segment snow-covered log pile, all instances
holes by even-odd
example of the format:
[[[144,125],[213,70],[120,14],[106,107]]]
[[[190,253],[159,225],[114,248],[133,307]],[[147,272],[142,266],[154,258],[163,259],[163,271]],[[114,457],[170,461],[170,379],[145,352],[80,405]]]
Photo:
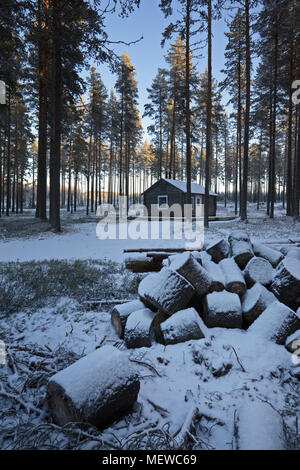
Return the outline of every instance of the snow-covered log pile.
[[[156,342],[169,348],[179,343],[201,340],[205,338],[209,344],[210,338],[219,332],[212,328],[247,330],[246,337],[285,346],[291,354],[298,355],[300,323],[300,260],[288,252],[286,256],[279,252],[259,244],[253,246],[246,232],[235,231],[225,240],[221,240],[209,246],[206,251],[171,254],[167,259],[164,254],[158,258],[164,261],[164,266],[160,271],[146,275],[140,283],[138,289],[138,299],[114,307],[111,312],[111,321],[118,335],[128,349],[149,348]],[[78,421],[89,423],[101,428],[128,411],[136,401],[140,386],[127,352],[108,346],[103,346],[52,377],[48,385],[48,398],[54,421],[60,425]],[[239,448],[247,448],[247,441],[243,423],[247,421],[247,411],[241,410],[239,414]],[[281,426],[267,407],[265,415],[268,422],[274,422],[280,445]],[[300,379],[300,365],[295,360],[295,366],[291,374]],[[248,444],[256,446],[256,442]]]
[[[300,328],[300,314],[296,312],[300,305],[300,263],[298,257],[290,250],[285,255],[277,250],[259,243],[252,243],[247,233],[241,230],[236,230],[229,235],[228,240],[222,239],[212,243],[203,251],[176,254],[172,253],[166,258],[163,253],[163,267],[159,272],[146,275],[140,284],[138,289],[139,299],[114,308],[111,314],[111,319],[119,337],[124,338],[127,348],[150,347],[154,341],[167,345],[209,336],[208,330],[215,327],[245,329],[276,343],[284,344],[288,337]]]

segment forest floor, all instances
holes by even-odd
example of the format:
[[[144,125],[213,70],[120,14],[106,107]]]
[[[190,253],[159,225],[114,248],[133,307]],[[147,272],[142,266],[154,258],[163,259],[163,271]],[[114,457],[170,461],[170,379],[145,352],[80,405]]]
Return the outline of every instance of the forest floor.
[[[49,223],[35,220],[33,211],[27,210],[24,215],[14,215],[7,219],[3,217],[0,221],[0,262],[17,261],[36,261],[56,259],[107,259],[117,262],[124,262],[123,250],[145,248],[149,249],[162,248],[181,248],[186,246],[186,238],[174,239],[174,232],[178,235],[179,227],[171,223],[171,239],[110,239],[102,240],[96,237],[97,224],[98,218],[93,214],[86,218],[84,209],[80,209],[76,214],[69,214],[66,210],[62,210],[62,232],[58,234],[51,231]],[[285,212],[281,204],[276,205],[275,218],[270,220],[266,215],[265,205],[257,212],[255,204],[249,204],[249,216],[248,223],[242,226],[255,241],[273,241],[292,238],[300,238],[300,224],[285,216]],[[241,228],[241,221],[237,218],[236,220],[210,223],[210,228],[205,231],[203,240],[207,243],[215,239],[225,237],[234,229]],[[234,208],[231,203],[226,209],[221,204],[216,213],[220,216],[234,216]],[[150,222],[140,221],[142,229],[150,232]],[[129,221],[128,226],[133,222]]]
[[[241,330],[211,329],[209,338],[165,347],[156,343],[152,347],[126,351],[125,343],[118,338],[110,322],[110,305],[91,309],[85,301],[97,299],[106,300],[136,298],[138,284],[144,275],[130,273],[123,268],[123,249],[135,247],[182,246],[183,240],[99,240],[96,236],[96,219],[85,221],[83,211],[70,221],[71,216],[63,212],[63,232],[59,234],[30,226],[30,221],[34,220],[32,211],[23,216],[12,217],[7,225],[16,223],[20,229],[13,234],[2,231],[0,243],[0,338],[6,345],[7,363],[0,367],[0,449],[170,449],[179,447],[176,436],[192,407],[197,403],[200,419],[196,424],[195,434],[180,448],[205,449],[235,449],[235,418],[238,407],[248,399],[254,398],[271,404],[283,417],[288,440],[288,448],[295,449],[300,447],[300,437],[298,428],[300,404],[300,382],[289,373],[292,367],[290,355],[283,346],[265,342]],[[102,431],[86,425],[59,427],[52,423],[46,399],[47,380],[55,373],[104,344],[112,344],[125,352],[136,364],[141,383],[141,390],[133,410],[124,418]],[[254,205],[250,205],[249,224],[242,224],[254,240],[264,241],[300,238],[300,225],[285,217],[281,207],[277,206],[275,220],[268,220],[263,209],[257,213]],[[214,222],[205,234],[205,241],[227,236],[230,231],[241,226],[240,220],[229,222]],[[230,215],[231,207],[219,212]]]

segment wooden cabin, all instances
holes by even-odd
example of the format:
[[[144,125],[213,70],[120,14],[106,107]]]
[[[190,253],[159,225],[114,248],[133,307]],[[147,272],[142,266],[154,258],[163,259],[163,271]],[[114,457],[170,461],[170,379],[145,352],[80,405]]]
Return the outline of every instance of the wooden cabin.
[[[157,209],[163,214],[163,210],[167,210],[174,204],[180,204],[183,214],[184,204],[186,204],[187,183],[184,181],[162,178],[151,186],[143,193],[144,203],[150,216],[151,212],[151,205],[157,205]],[[204,204],[205,188],[199,184],[193,183],[191,185],[191,191],[193,210],[193,217],[195,214],[195,208],[196,204]],[[209,216],[216,216],[217,204],[217,194],[213,192],[210,192],[210,205]]]

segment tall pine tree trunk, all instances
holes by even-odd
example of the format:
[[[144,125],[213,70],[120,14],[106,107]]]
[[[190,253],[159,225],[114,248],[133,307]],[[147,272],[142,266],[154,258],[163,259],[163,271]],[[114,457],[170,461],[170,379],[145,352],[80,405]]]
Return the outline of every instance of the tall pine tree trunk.
[[[186,202],[189,206],[192,202],[191,197],[191,127],[190,97],[190,11],[191,5],[190,0],[186,0],[186,26],[185,30],[186,38],[186,48],[185,55],[186,53],[185,62],[186,60],[185,68],[186,76],[185,87],[186,109],[186,130],[185,128],[186,136],[186,170],[187,188],[187,192],[186,194],[187,198]]]
[[[59,4],[60,0],[57,0],[52,3],[52,58],[52,77],[51,110],[51,133],[50,156],[50,222],[55,231],[61,231],[60,218],[60,176],[61,154],[61,130],[62,108],[62,67],[61,54],[60,31]]]
[[[48,42],[43,35],[49,27],[48,23],[49,13],[49,2],[45,3],[45,29],[44,33],[41,30],[43,21],[42,6],[43,1],[39,0],[38,2],[40,38],[38,48],[39,46],[39,119],[38,142],[38,159],[37,194],[36,217],[46,220],[47,216],[46,210],[47,190],[47,137],[48,103],[48,75],[49,71],[48,56]]]
[[[246,34],[246,101],[245,117],[244,130],[244,144],[243,167],[243,184],[242,195],[241,216],[241,220],[247,221],[247,204],[248,182],[248,169],[249,147],[249,137],[250,115],[251,98],[250,94],[251,80],[251,62],[250,39],[250,0],[245,0],[245,12]]]
[[[212,112],[212,0],[208,0],[208,15],[207,19],[208,37],[208,72],[207,95],[207,107],[206,130],[206,151],[205,174],[205,187],[204,210],[204,225],[207,229],[209,226],[209,215],[210,199],[209,195],[210,191],[210,169],[211,155],[212,139],[211,130],[212,122],[211,124]]]

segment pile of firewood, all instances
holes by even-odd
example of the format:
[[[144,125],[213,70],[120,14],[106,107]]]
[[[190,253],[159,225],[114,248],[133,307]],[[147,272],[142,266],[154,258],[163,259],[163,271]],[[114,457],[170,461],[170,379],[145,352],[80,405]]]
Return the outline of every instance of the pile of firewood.
[[[300,339],[300,248],[294,248],[283,253],[267,246],[251,242],[245,231],[235,231],[225,240],[221,240],[208,246],[205,251],[163,255],[163,266],[160,271],[149,274],[141,281],[138,290],[138,299],[115,306],[111,312],[111,321],[119,337],[123,339],[128,349],[134,348],[151,347],[154,342],[169,345],[209,337],[211,327],[244,329],[269,341],[285,346],[293,354],[295,341]],[[127,352],[111,346],[104,346],[53,376],[48,385],[48,398],[54,421],[61,425],[71,422],[83,421],[101,427],[122,416],[137,400],[140,384]],[[300,378],[300,366],[293,373]]]
[[[233,231],[227,240],[223,239],[207,247],[206,251],[196,252],[187,252],[169,256],[163,260],[164,267],[158,272],[147,275],[138,286],[139,299],[113,308],[111,315],[112,322],[120,338],[124,339],[128,348],[150,347],[154,341],[167,345],[206,337],[209,333],[208,329],[213,327],[246,329],[282,345],[290,335],[300,328],[300,310],[295,313],[300,306],[300,248],[292,248],[286,254],[264,245],[251,242],[245,231]]]

